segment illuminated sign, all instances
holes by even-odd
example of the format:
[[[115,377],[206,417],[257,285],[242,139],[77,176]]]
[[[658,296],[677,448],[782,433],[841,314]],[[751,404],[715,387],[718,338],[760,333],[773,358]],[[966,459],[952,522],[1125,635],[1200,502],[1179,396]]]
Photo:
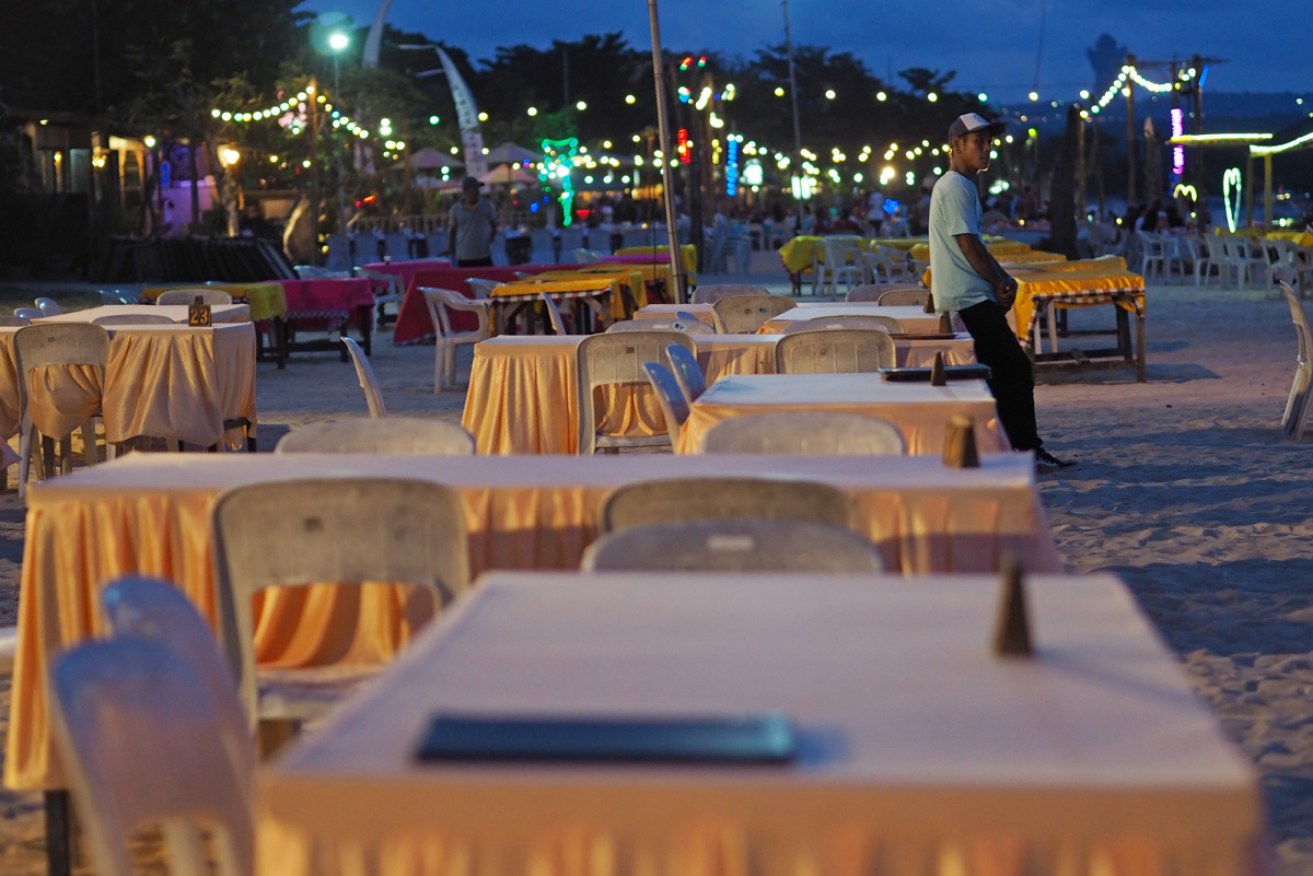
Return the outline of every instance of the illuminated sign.
[[[677,134],[677,152],[680,158],[681,163],[690,163],[691,159],[691,146],[689,142],[689,133],[687,128],[679,128]]]

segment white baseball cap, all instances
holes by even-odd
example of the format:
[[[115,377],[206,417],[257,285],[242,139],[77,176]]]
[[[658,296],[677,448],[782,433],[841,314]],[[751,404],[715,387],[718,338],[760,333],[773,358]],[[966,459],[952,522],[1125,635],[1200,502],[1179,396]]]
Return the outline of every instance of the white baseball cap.
[[[983,129],[987,129],[990,136],[997,136],[1005,131],[1006,125],[1001,122],[991,122],[978,114],[974,113],[968,113],[960,116],[951,123],[948,133],[949,142],[958,138]]]

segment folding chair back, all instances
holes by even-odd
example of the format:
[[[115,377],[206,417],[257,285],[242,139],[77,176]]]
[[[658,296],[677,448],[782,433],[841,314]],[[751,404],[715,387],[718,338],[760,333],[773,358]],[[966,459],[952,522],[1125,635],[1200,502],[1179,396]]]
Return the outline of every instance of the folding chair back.
[[[687,348],[671,344],[666,351],[673,373],[688,404],[695,402],[706,390],[707,386],[704,374],[696,358]]]
[[[585,572],[654,570],[677,572],[719,571],[744,572],[880,573],[883,569],[882,559],[869,541],[844,528],[811,522],[752,519],[735,519],[637,526],[605,534],[586,549],[581,567]]]
[[[365,394],[370,417],[381,417],[386,414],[386,410],[380,387],[368,358],[357,342],[351,338],[344,336],[340,339],[346,347],[351,357],[357,376],[359,385]]]
[[[697,304],[712,304],[724,298],[749,295],[762,295],[771,294],[765,287],[749,284],[707,284],[698,286],[694,291],[690,303]]]
[[[776,372],[780,374],[823,373],[854,373],[875,372],[883,368],[893,368],[896,363],[896,347],[887,330],[842,328],[836,329],[826,328],[783,335],[776,347]]]
[[[259,590],[270,587],[303,586],[317,583],[356,584],[375,582],[411,585],[431,594],[436,611],[468,588],[470,576],[464,507],[454,491],[437,483],[383,478],[340,478],[279,481],[244,485],[224,492],[215,503],[211,519],[217,606],[221,641],[238,677],[242,700],[251,715],[259,715],[250,599]]]
[[[907,448],[900,430],[893,424],[883,419],[866,415],[823,411],[785,411],[731,417],[712,426],[703,436],[700,451],[706,453],[784,454],[809,456],[826,455],[904,455]]]
[[[886,316],[860,314],[862,315],[840,315],[816,318],[792,323],[786,326],[782,334],[792,334],[803,331],[813,331],[819,329],[862,329],[882,331],[889,333],[903,333],[902,323],[896,318]]]
[[[379,418],[354,417],[335,421],[306,424],[282,437],[275,448],[275,453],[343,453],[405,455],[471,455],[475,453],[474,438],[458,424],[442,420],[392,416]]]
[[[725,333],[755,333],[769,320],[795,307],[795,303],[790,298],[769,294],[764,295],[737,295],[715,301],[712,306],[722,323]]]
[[[692,337],[682,331],[666,330],[636,330],[618,333],[604,333],[585,337],[578,347],[577,356],[578,388],[578,453],[589,456],[600,447],[606,449],[625,447],[660,446],[669,444],[668,433],[654,436],[600,434],[597,429],[599,420],[594,394],[596,388],[618,385],[649,387],[648,378],[643,366],[648,362],[667,363],[666,348],[672,344],[682,346],[695,356],[696,348]]]
[[[209,872],[199,828],[203,825],[214,834],[220,876],[243,876],[254,872],[254,835],[248,799],[252,785],[250,739],[235,739],[216,708],[212,690],[184,656],[162,642],[130,637],[81,645],[62,656],[53,668],[51,681],[54,739],[68,769],[72,794],[97,873],[103,876],[129,876],[133,871],[126,852],[130,832],[146,823],[160,823],[173,872],[196,874]]]
[[[672,371],[663,364],[656,362],[646,362],[644,369],[661,407],[667,430],[672,446],[678,442],[679,431],[689,414],[688,404]]]
[[[599,524],[603,533],[635,526],[662,523],[750,518],[780,520],[800,520],[823,523],[852,529],[855,517],[853,506],[847,495],[836,487],[816,482],[764,478],[700,477],[631,482],[614,489],[603,499]]]
[[[157,305],[190,305],[199,297],[205,305],[223,305],[232,303],[232,297],[230,293],[224,290],[210,287],[196,288],[170,289],[163,292],[156,299]]]

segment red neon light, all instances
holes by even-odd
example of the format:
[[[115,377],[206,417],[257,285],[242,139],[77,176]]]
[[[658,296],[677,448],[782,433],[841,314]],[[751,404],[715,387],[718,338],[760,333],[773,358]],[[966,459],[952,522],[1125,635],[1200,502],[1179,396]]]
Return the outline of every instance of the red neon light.
[[[686,164],[691,162],[691,148],[688,142],[688,129],[684,128],[679,128],[677,134],[677,151],[680,157],[680,162]]]

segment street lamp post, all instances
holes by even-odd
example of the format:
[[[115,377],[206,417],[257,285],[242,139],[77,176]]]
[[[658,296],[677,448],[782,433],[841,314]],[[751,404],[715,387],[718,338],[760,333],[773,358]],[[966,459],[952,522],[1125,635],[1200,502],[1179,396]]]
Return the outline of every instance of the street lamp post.
[[[340,64],[340,56],[350,45],[350,37],[346,32],[338,30],[331,33],[328,38],[328,45],[332,53],[334,76],[334,88],[333,99],[334,105],[341,113]],[[346,234],[346,204],[344,171],[342,161],[341,147],[333,140],[333,145],[335,156],[335,168],[337,176],[337,192],[338,232]]]

